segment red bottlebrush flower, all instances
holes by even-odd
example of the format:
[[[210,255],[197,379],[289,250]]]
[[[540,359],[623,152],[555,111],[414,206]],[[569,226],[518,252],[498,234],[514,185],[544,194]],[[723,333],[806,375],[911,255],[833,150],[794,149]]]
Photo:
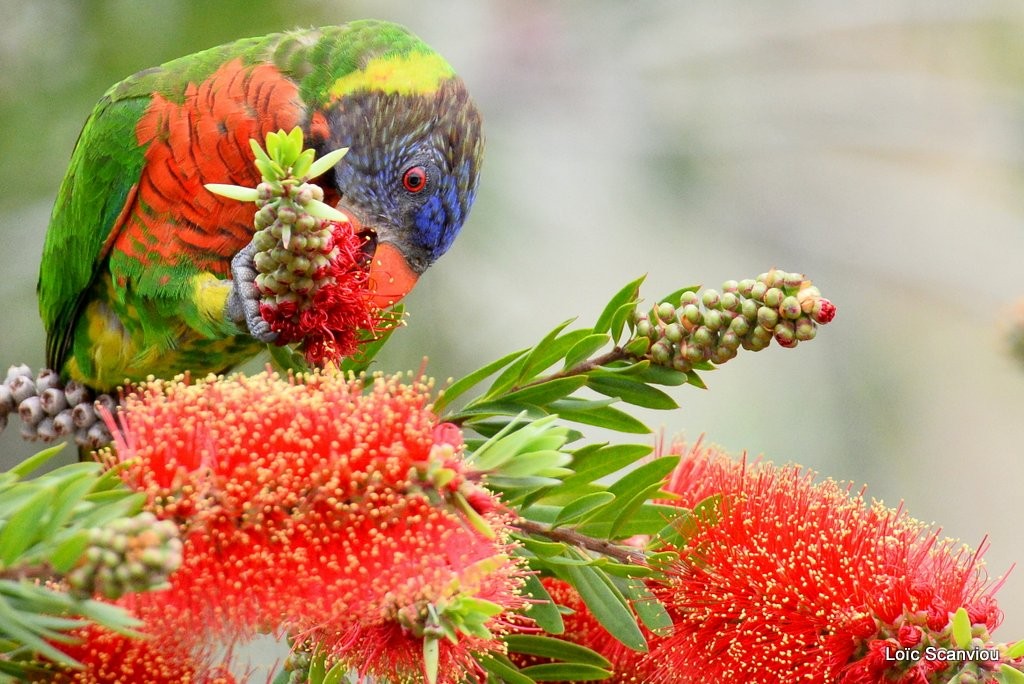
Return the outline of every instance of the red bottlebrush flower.
[[[133,638],[93,626],[76,632],[79,642],[59,645],[62,651],[82,664],[81,670],[64,670],[47,673],[44,680],[50,684],[235,684],[235,679],[223,668],[212,669],[194,664],[188,653],[161,650],[160,645],[150,640]]]
[[[209,639],[236,641],[263,631],[295,634],[367,674],[390,677],[422,677],[423,640],[436,618],[454,623],[459,638],[439,643],[440,682],[453,683],[475,674],[472,654],[501,648],[499,635],[512,628],[512,612],[525,604],[519,593],[523,572],[500,532],[496,539],[483,534],[446,503],[451,488],[491,496],[465,478],[454,438],[429,409],[429,382],[402,383],[397,377],[349,381],[336,371],[285,379],[269,372],[250,377],[210,378],[193,383],[153,381],[126,398],[117,425],[108,417],[127,485],[148,495],[148,508],[161,518],[173,518],[183,526],[183,561],[166,591],[135,596],[132,607],[159,639],[195,645]],[[498,609],[483,621],[491,636],[457,630],[466,598],[494,604]],[[505,530],[508,517],[494,511],[481,514],[493,530]]]
[[[714,520],[702,521],[680,550],[683,563],[664,586],[653,588],[674,616],[675,633],[657,643],[648,660],[654,667],[648,680],[653,683],[712,681],[772,682],[785,681],[875,683],[918,680],[911,666],[885,659],[886,648],[920,647],[923,638],[948,645],[950,615],[963,605],[977,626],[993,629],[1001,618],[992,596],[997,586],[989,582],[977,553],[958,547],[900,509],[888,509],[833,481],[814,482],[814,474],[793,466],[735,463],[712,449],[678,449],[684,457],[668,488],[681,497],[679,505],[692,506],[714,494],[722,495]]]
[[[369,272],[363,252],[363,239],[356,234],[350,222],[326,221],[331,229],[332,240],[323,248],[323,253],[330,256],[329,266],[314,275],[314,288],[305,298],[282,302],[274,305],[264,302],[260,308],[261,315],[278,335],[275,344],[283,345],[299,341],[308,363],[321,367],[327,362],[336,362],[357,352],[361,334],[378,332],[385,324],[379,308],[373,303],[369,285]]]

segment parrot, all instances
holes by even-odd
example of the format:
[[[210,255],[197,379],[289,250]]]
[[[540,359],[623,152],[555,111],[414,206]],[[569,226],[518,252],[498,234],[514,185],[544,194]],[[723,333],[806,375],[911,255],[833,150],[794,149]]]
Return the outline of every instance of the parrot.
[[[204,184],[230,184],[253,187],[260,182],[249,140],[263,141],[267,133],[299,127],[318,157],[342,147],[350,150],[335,166],[312,181],[324,188],[325,201],[348,216],[364,243],[373,302],[384,309],[408,294],[424,271],[449,249],[466,219],[477,192],[483,148],[481,116],[464,83],[445,59],[404,27],[385,21],[361,20],[338,26],[294,30],[235,41],[140,71],[107,89],[81,131],[55,202],[44,242],[37,293],[46,335],[46,363],[64,378],[102,393],[151,376],[171,377],[186,371],[199,375],[225,372],[262,350],[275,337],[260,318],[251,243],[255,206],[212,194]]]

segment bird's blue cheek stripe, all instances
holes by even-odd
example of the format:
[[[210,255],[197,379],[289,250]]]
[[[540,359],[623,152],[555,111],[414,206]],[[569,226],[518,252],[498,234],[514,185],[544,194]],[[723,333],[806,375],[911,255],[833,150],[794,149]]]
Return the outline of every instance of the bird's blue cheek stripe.
[[[415,217],[415,226],[420,244],[430,251],[431,260],[437,259],[449,249],[460,229],[464,219],[458,196],[457,188],[449,186],[433,196],[420,208]]]

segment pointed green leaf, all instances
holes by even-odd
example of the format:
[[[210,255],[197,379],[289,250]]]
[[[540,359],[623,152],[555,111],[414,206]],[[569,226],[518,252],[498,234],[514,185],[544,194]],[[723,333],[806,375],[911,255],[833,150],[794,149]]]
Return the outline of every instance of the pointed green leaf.
[[[957,646],[961,649],[965,649],[970,645],[972,638],[972,626],[970,618],[967,611],[964,607],[960,607],[954,614],[952,621],[952,635]]]
[[[258,198],[258,192],[255,188],[251,188],[228,184],[211,183],[203,185],[209,192],[232,199],[244,202],[255,202]]]
[[[626,497],[620,496],[618,504],[615,508],[617,514],[612,523],[608,536],[614,538],[619,538],[622,527],[633,518],[636,511],[661,490],[662,482],[656,482]],[[632,535],[620,535],[624,537]]]
[[[625,599],[603,572],[591,566],[565,566],[565,572],[570,582],[580,595],[593,615],[612,636],[631,649],[643,652],[647,652],[647,643],[633,615],[627,606]]]
[[[678,386],[688,382],[688,374],[674,369],[649,363],[646,367],[641,369],[637,376],[641,380],[647,383],[669,386]]]
[[[613,319],[622,306],[628,303],[635,303],[639,297],[639,289],[647,275],[638,278],[628,283],[613,296],[602,312],[594,326],[593,332],[598,333],[603,333],[608,332],[612,329]]]
[[[1024,684],[1024,673],[1012,666],[1004,663],[1000,667],[1000,675],[1002,676],[1004,684]]]
[[[685,375],[687,376],[686,380],[687,384],[692,385],[700,389],[708,389],[707,386],[696,372],[691,370]]]
[[[589,382],[585,376],[577,375],[554,379],[526,387],[503,396],[502,401],[528,404],[543,407],[554,401],[564,398]]]
[[[286,345],[279,346],[274,344],[267,345],[273,366],[278,370],[284,373],[291,371],[298,373],[306,373],[311,370],[303,355],[291,347]]]
[[[620,587],[629,600],[631,605],[643,624],[650,630],[660,636],[667,636],[672,633],[673,621],[665,606],[653,595],[646,583],[638,579],[627,579],[622,581]]]
[[[626,433],[637,434],[645,434],[650,432],[649,428],[640,421],[626,413],[606,404],[609,402],[580,400],[569,398],[550,403],[549,410],[556,413],[564,419],[588,425],[592,425]]]
[[[536,622],[537,626],[550,634],[562,634],[564,630],[564,624],[560,613],[553,601],[536,574],[527,574],[524,584],[524,593],[532,599],[526,614]]]
[[[490,363],[454,382],[447,388],[443,390],[438,398],[434,403],[434,410],[439,413],[454,400],[471,388],[499,370],[523,356],[529,349],[522,349],[510,353]]]
[[[1006,653],[1006,658],[1010,660],[1014,660],[1023,656],[1024,656],[1024,639],[1014,642],[1008,649]]]
[[[535,680],[522,674],[506,657],[499,655],[492,655],[489,654],[477,656],[477,661],[484,669],[498,677],[500,682],[504,684],[535,684]]]
[[[322,175],[335,166],[347,153],[349,148],[339,148],[322,156],[314,162],[308,171],[308,178],[316,178]]]
[[[629,378],[606,375],[590,376],[587,380],[588,387],[604,395],[617,398],[627,403],[643,407],[664,410],[669,410],[678,408],[676,401],[666,393],[656,388]]]
[[[36,470],[49,461],[61,451],[64,447],[66,443],[61,443],[56,445],[42,450],[26,459],[8,470],[7,472],[15,475],[19,478],[23,478]]]
[[[606,333],[596,333],[585,336],[581,339],[566,353],[563,368],[570,369],[587,360],[597,351],[606,345],[611,341],[611,337]]]
[[[600,681],[608,678],[612,675],[609,670],[591,665],[572,663],[551,663],[549,664],[539,664],[523,668],[521,672],[536,682]]]
[[[297,178],[302,179],[307,179],[310,169],[315,158],[315,151],[312,149],[307,149],[298,155],[292,167],[292,175]]]
[[[255,157],[258,162],[263,162],[267,164],[271,163],[271,159],[264,149],[256,139],[250,139],[249,141],[250,147]]]
[[[618,344],[622,336],[623,331],[626,325],[635,316],[636,304],[635,300],[622,304],[619,308],[613,315],[611,321],[610,334],[615,343]]]
[[[57,572],[66,573],[70,571],[82,556],[89,544],[90,536],[88,530],[79,530],[64,538],[49,554],[50,563]]]
[[[575,330],[561,335],[562,330],[577,319],[572,318],[565,321],[549,332],[529,353],[516,380],[517,383],[524,382],[552,365],[561,358],[577,343],[592,331],[586,330]]]
[[[569,663],[575,663],[592,665],[601,668],[607,668],[612,665],[605,657],[593,650],[575,643],[542,635],[522,634],[508,635],[505,640],[510,652],[518,653],[559,660]]]
[[[349,221],[349,217],[342,212],[321,201],[313,200],[306,205],[305,209],[308,214],[321,219],[336,221],[344,223]]]
[[[424,670],[428,684],[436,684],[438,674],[439,660],[439,639],[435,637],[425,637],[423,643],[423,658]]]
[[[12,565],[25,550],[38,539],[39,522],[45,519],[45,515],[53,496],[53,489],[26,484],[25,488],[30,488],[31,494],[18,510],[2,523],[0,530],[0,567]]]
[[[578,520],[615,500],[615,495],[609,492],[597,492],[582,497],[564,507],[556,518],[554,524],[559,525]]]

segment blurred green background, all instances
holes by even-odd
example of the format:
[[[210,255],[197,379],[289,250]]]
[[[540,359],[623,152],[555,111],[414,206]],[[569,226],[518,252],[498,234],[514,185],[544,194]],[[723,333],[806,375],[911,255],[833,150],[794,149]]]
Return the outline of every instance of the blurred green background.
[[[286,28],[376,17],[405,23],[446,56],[464,77],[484,113],[488,145],[481,194],[463,235],[407,301],[412,316],[380,359],[381,370],[415,369],[428,356],[428,371],[440,379],[462,375],[505,352],[534,342],[553,325],[574,314],[589,323],[618,286],[645,272],[649,300],[684,285],[753,276],[771,266],[806,272],[839,307],[838,319],[807,346],[744,355],[706,378],[711,391],[681,389],[682,411],[646,416],[669,436],[681,432],[780,461],[795,461],[838,479],[870,484],[868,492],[976,546],[988,534],[993,576],[1022,560],[1019,493],[1024,475],[1024,369],[1007,355],[1004,338],[1014,301],[1024,296],[1024,9],[1019,0],[811,2],[508,2],[469,0],[439,3],[374,2],[123,0],[0,2],[0,294],[5,320],[0,330],[0,363],[42,363],[42,332],[35,306],[36,270],[48,213],[81,125],[105,87],[138,70],[222,42]],[[1024,573],[1015,572],[999,595],[1007,616],[1002,639],[1024,638]],[[13,428],[0,437],[0,458],[7,464],[32,452]]]

